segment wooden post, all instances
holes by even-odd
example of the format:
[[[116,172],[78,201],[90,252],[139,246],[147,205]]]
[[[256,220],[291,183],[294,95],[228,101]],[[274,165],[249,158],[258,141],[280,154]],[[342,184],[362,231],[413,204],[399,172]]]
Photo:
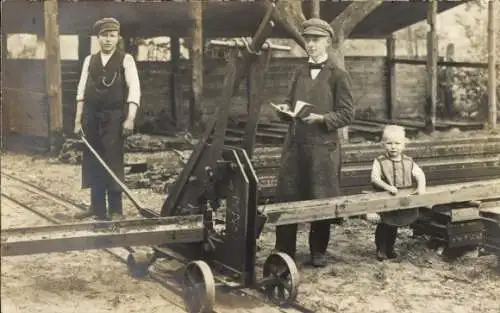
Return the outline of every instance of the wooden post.
[[[190,12],[194,22],[192,30],[192,43],[190,56],[192,63],[192,107],[193,111],[192,113],[193,119],[190,124],[196,129],[200,127],[202,122],[202,115],[203,109],[202,105],[203,85],[203,75],[204,71],[203,66],[203,48],[204,44],[203,39],[203,31],[202,27],[203,21],[203,0],[192,0],[190,3]]]
[[[311,18],[320,18],[320,0],[312,0],[311,3]]]
[[[437,1],[434,0],[429,2],[428,7],[427,21],[429,26],[429,30],[427,34],[427,86],[426,107],[427,105],[426,114],[426,129],[429,133],[435,131],[436,117],[437,95],[437,60],[438,56],[436,27],[437,7]]]
[[[80,64],[80,68],[82,68],[85,57],[89,55],[91,51],[91,34],[89,33],[87,34],[82,34],[78,36],[78,57]]]
[[[171,111],[172,117],[176,124],[176,129],[180,130],[182,124],[181,115],[183,114],[178,114],[180,108],[183,104],[182,98],[177,94],[183,92],[179,85],[181,81],[178,81],[177,76],[179,71],[180,49],[180,41],[178,37],[170,37],[170,62],[171,66],[170,83],[170,90],[171,98],[170,96],[171,104]],[[177,103],[180,99],[181,103]]]
[[[488,126],[492,129],[496,129],[497,121],[497,102],[496,93],[497,93],[496,86],[497,88],[496,81],[496,26],[494,13],[496,0],[490,0],[488,4],[488,94],[489,116],[489,121]]]
[[[7,33],[3,32],[1,34],[1,42],[2,52],[0,56],[4,69],[0,71],[2,86],[2,90],[0,95],[1,99],[0,104],[0,117],[1,125],[0,129],[1,133],[0,138],[0,150],[2,151],[7,146],[6,143],[8,137],[9,123],[9,116],[7,103],[5,100],[6,95],[5,91],[3,87],[6,87],[5,76],[5,66],[7,58]]]
[[[396,73],[395,68],[395,64],[392,60],[396,57],[395,52],[395,37],[392,33],[392,35],[386,39],[386,66],[387,70],[386,85],[387,107],[387,117],[391,122],[394,118],[394,113],[396,97],[396,79],[395,75]]]
[[[57,0],[46,0],[44,3],[45,47],[46,45],[46,89],[48,97],[49,109],[49,132],[50,152],[56,152],[59,148],[59,144],[61,144],[63,125],[62,91],[61,84],[61,72],[60,49],[58,15],[58,5]]]
[[[250,159],[253,155],[256,138],[256,134],[258,126],[258,122],[262,105],[263,91],[265,87],[265,78],[271,58],[271,47],[268,51],[263,51],[261,57],[251,65],[248,82],[248,90],[249,96],[248,115],[242,146],[246,151]]]

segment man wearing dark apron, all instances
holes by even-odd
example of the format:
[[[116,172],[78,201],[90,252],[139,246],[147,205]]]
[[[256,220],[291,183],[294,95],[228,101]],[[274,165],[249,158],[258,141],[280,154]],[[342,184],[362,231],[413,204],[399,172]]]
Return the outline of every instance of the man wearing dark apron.
[[[120,36],[120,24],[115,18],[104,18],[94,23],[94,31],[97,37],[100,48],[98,53],[87,56],[84,62],[77,92],[77,107],[75,121],[75,133],[80,134],[82,130],[87,140],[120,180],[124,181],[124,139],[132,133],[137,109],[140,103],[140,84],[136,65],[132,56],[117,49]],[[82,168],[82,188],[90,188],[91,198],[91,210],[79,216],[80,218],[93,215],[98,219],[119,218],[123,216],[122,197],[121,187],[117,184],[95,157],[89,149],[85,148],[83,155]]]
[[[303,24],[303,32],[310,61],[299,66],[293,74],[287,99],[277,112],[281,119],[290,123],[289,129],[282,155],[277,187],[276,196],[278,202],[298,201],[340,196],[341,150],[338,129],[351,124],[354,117],[353,102],[350,77],[346,71],[338,67],[328,56],[327,50],[334,34],[332,29],[328,23],[319,19],[310,19]],[[311,255],[311,265],[318,267],[326,266],[325,255],[329,241],[331,220],[324,220],[311,223],[309,237],[309,247]],[[275,250],[286,253],[295,259],[297,224],[277,226]],[[292,111],[303,102],[312,105],[305,114],[291,118],[282,111]]]

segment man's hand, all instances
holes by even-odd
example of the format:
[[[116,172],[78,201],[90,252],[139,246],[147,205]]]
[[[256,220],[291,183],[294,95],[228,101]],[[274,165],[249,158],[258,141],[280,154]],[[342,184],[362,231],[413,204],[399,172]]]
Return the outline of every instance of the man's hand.
[[[319,114],[314,113],[310,113],[309,115],[303,118],[302,119],[303,122],[307,124],[309,124],[320,123],[324,121],[324,116]]]
[[[126,119],[123,124],[123,134],[126,138],[127,137],[133,134],[134,124],[134,120],[130,119]]]
[[[284,104],[280,104],[276,105],[276,106],[279,112],[280,111],[291,111],[291,109],[289,105],[285,103]]]

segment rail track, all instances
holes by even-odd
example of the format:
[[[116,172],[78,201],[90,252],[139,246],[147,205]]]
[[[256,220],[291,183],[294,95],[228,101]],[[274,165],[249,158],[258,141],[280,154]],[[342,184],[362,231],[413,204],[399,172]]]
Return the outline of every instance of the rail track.
[[[79,211],[86,210],[86,208],[72,200],[55,194],[17,177],[2,170],[3,178],[14,182],[14,188],[21,189],[29,192],[34,195],[35,200],[21,200],[11,195],[3,188],[1,196],[5,199],[26,210],[31,212],[45,220],[55,224],[62,224],[67,223],[70,218],[67,213],[75,213]],[[282,308],[269,304],[256,290],[239,289],[235,292],[235,288],[223,283],[216,276],[218,290],[226,291],[217,293],[217,301],[223,303],[223,307],[212,311],[212,313],[228,313],[233,311],[225,306],[233,304],[240,307],[243,302],[245,307],[259,308],[271,313],[275,312],[294,313],[310,313],[315,312],[297,303],[287,308]],[[185,311],[185,307],[182,303],[182,297],[178,271],[172,270],[171,266],[166,267],[161,264],[163,262],[157,262],[156,266],[151,268],[149,275],[150,279],[159,284],[169,292],[169,297],[163,297],[167,302]],[[111,256],[116,260],[126,265],[129,253],[136,251],[130,247],[124,247],[122,248],[115,248],[103,249],[104,252]],[[46,209],[53,207],[46,202],[52,202],[65,209],[66,214]],[[171,262],[178,267],[182,267],[182,263],[169,259],[168,262]],[[32,202],[43,203],[35,208]]]

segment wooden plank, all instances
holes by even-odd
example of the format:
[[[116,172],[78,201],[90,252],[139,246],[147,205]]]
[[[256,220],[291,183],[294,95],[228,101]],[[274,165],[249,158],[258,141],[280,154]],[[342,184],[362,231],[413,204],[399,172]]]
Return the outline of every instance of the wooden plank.
[[[431,132],[435,131],[437,102],[437,61],[438,57],[437,36],[437,27],[436,23],[437,13],[437,1],[429,1],[428,6],[427,22],[429,26],[429,30],[427,34],[427,80],[426,99],[427,97],[426,106],[426,131]]]
[[[448,159],[459,159],[462,157],[472,158],[485,156],[498,157],[500,153],[500,143],[483,143],[447,144],[427,145],[408,147],[404,153],[414,158],[419,162],[439,158],[443,160]],[[375,158],[384,152],[381,147],[370,148],[355,150],[345,148],[342,152],[343,165],[352,164],[350,165],[361,164],[371,164]],[[252,160],[254,167],[258,168],[267,167],[275,167],[280,165],[279,161],[281,153],[281,149],[276,149],[265,154],[257,153],[254,155]]]
[[[55,225],[26,228],[16,228],[2,230],[2,239],[1,256],[7,256],[25,255],[32,254],[62,252],[79,250],[102,249],[114,247],[152,245],[157,245],[173,243],[202,242],[204,232],[202,215],[192,215],[194,216],[145,219],[141,219],[118,221],[88,222],[84,223]]]
[[[439,66],[455,67],[474,68],[487,69],[488,67],[488,63],[476,62],[465,62],[445,61],[438,61],[437,64]],[[420,65],[427,65],[427,60],[411,59],[399,58],[395,58],[394,57],[393,62],[397,64]]]
[[[268,218],[268,225],[282,225],[308,222],[360,215],[371,213],[375,213],[423,207],[428,207],[441,204],[495,198],[500,194],[500,179],[487,180],[489,181],[443,185],[432,187],[428,187],[425,195],[410,195],[410,191],[402,191],[397,195],[391,195],[385,192],[339,197],[326,199],[274,204],[266,205],[265,211]]]
[[[496,129],[498,116],[497,115],[497,98],[496,100],[497,93],[496,72],[496,27],[495,6],[497,1],[490,0],[488,4],[488,96],[489,116],[488,127],[492,129]]]
[[[50,112],[49,126],[50,130],[49,134],[51,150],[58,150],[59,140],[62,139],[63,123],[62,89],[61,86],[61,71],[60,48],[59,36],[58,13],[58,4],[57,0],[48,0],[44,2],[45,48],[46,46],[46,89],[48,97]]]

